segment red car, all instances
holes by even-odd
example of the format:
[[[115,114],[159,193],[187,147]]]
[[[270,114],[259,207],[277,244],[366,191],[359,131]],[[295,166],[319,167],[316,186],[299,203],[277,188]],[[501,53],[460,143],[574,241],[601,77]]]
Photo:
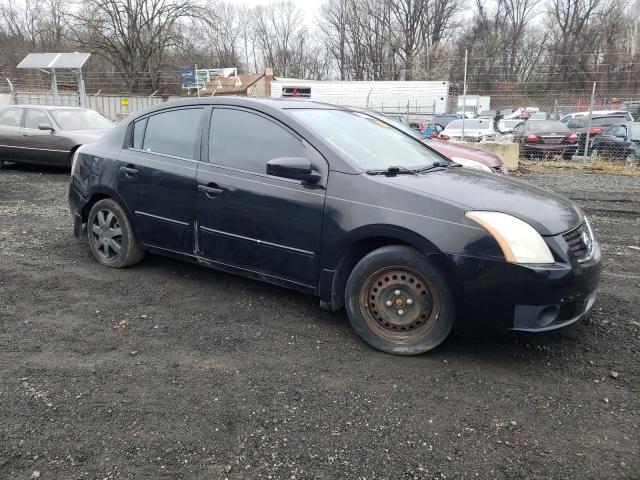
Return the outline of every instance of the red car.
[[[428,139],[424,138],[423,142],[442,155],[465,167],[478,169],[504,175],[508,175],[508,170],[498,155],[476,148],[435,139]]]
[[[352,108],[352,110],[376,119],[385,123],[414,137],[419,139],[431,148],[447,158],[466,167],[502,175],[508,175],[508,170],[500,158],[495,154],[476,148],[454,143],[447,142],[432,138],[423,138],[421,134],[408,126],[384,114],[370,110],[358,108]]]

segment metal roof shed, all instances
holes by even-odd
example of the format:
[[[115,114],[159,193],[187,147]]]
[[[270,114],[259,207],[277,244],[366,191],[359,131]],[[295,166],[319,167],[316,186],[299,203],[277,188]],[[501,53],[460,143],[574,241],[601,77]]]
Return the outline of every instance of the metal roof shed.
[[[17,66],[17,68],[26,69],[38,69],[47,71],[51,76],[51,87],[55,98],[59,97],[58,96],[57,82],[55,69],[62,69],[71,70],[76,73],[78,82],[78,90],[81,106],[85,107],[85,88],[82,76],[82,67],[88,59],[90,55],[89,53],[81,53],[75,52],[73,53],[32,53],[27,55]]]

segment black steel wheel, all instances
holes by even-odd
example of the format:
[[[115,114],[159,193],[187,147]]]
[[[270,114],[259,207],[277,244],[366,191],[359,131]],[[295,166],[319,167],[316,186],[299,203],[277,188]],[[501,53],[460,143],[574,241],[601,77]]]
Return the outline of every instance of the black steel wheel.
[[[345,302],[348,315],[354,330],[373,347],[386,352],[405,355],[414,355],[433,349],[446,339],[452,328],[455,316],[455,307],[453,295],[446,279],[435,264],[416,250],[406,246],[388,246],[375,250],[366,256],[356,265],[347,282]]]
[[[143,257],[145,252],[136,240],[126,214],[117,202],[112,199],[104,199],[95,203],[89,214],[87,224],[87,233],[90,246],[94,256],[101,264],[115,268],[122,268],[139,262]]]

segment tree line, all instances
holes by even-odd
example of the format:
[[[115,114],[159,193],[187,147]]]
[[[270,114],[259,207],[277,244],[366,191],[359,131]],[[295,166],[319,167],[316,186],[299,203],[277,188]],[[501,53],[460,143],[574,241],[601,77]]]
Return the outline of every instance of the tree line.
[[[237,67],[244,73],[259,73],[272,66],[276,76],[316,79],[371,80],[448,80],[460,85],[463,81],[465,52],[469,57],[467,78],[470,91],[508,91],[512,89],[583,90],[597,80],[604,89],[634,90],[640,86],[640,0],[498,0],[489,3],[482,0],[326,0],[318,12],[311,15],[299,4],[287,1],[250,8],[223,0],[86,0],[5,0],[0,7],[0,73],[26,83],[43,82],[44,72],[17,72],[13,67],[29,52],[87,51],[93,54],[85,75],[88,90],[166,93],[179,90],[179,68],[196,64],[206,68]]]

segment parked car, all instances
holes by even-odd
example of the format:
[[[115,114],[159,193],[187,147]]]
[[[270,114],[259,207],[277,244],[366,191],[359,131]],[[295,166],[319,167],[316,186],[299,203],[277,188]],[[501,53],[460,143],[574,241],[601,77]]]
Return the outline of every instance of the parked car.
[[[523,122],[522,120],[518,119],[503,119],[498,122],[498,128],[499,132],[503,134],[507,134],[511,133],[516,126]]]
[[[593,110],[592,113],[592,117],[617,116],[624,116],[626,121],[634,122],[634,119],[630,112],[622,110]],[[589,117],[589,111],[582,111],[564,115],[560,120],[561,122],[567,124],[573,119],[577,117]]]
[[[640,101],[627,101],[623,102],[621,107],[621,111],[627,112],[632,115],[633,119],[630,120],[633,121],[636,119],[640,119]]]
[[[590,128],[589,125],[589,118],[585,116],[576,116],[567,123],[567,127],[577,135],[578,135],[579,143],[578,148],[580,153],[584,152],[587,134],[589,131],[590,143],[607,128],[627,121],[626,115],[609,115],[605,116],[591,116]]]
[[[591,151],[591,155],[595,158],[600,156],[623,160],[630,165],[636,165],[640,159],[640,122],[634,122],[615,125],[607,129],[600,135],[595,138],[593,144]]]
[[[117,269],[138,263],[148,251],[263,280],[318,296],[325,307],[335,310],[344,307],[355,331],[374,348],[398,354],[417,354],[437,347],[455,326],[460,329],[478,327],[543,333],[581,320],[593,306],[601,272],[601,250],[586,217],[573,201],[518,180],[462,168],[425,147],[420,141],[366,114],[309,101],[213,97],[176,101],[153,106],[124,120],[97,143],[80,147],[74,156],[69,198],[76,236],[86,227],[89,246],[97,262]]]
[[[352,107],[346,107],[350,110],[364,114],[381,121],[421,141],[429,147],[448,159],[460,164],[464,167],[502,175],[508,175],[508,170],[499,156],[483,150],[465,145],[442,141],[435,138],[425,137],[409,128],[405,124],[394,119],[384,114],[371,110]]]
[[[496,140],[496,132],[494,127],[494,123],[492,119],[468,119],[464,121],[464,141],[474,142],[487,141],[492,141]],[[438,137],[441,140],[462,140],[462,134],[463,120],[457,120],[448,124]]]
[[[36,105],[20,105],[0,108],[0,163],[6,160],[36,164],[70,166],[73,152],[81,145],[99,140],[114,124],[94,110],[84,108]]]
[[[462,117],[456,114],[436,114],[435,116],[434,114],[432,121],[441,125],[445,127],[451,122],[455,120],[457,120],[461,118]]]
[[[514,142],[519,143],[521,155],[528,158],[541,158],[547,156],[561,155],[568,160],[575,154],[578,147],[578,135],[569,130],[567,126],[559,121],[547,120],[530,120],[517,125],[512,131]]]
[[[438,136],[442,132],[445,127],[440,124],[432,122],[426,122],[423,127],[419,130],[423,138],[434,138]]]

